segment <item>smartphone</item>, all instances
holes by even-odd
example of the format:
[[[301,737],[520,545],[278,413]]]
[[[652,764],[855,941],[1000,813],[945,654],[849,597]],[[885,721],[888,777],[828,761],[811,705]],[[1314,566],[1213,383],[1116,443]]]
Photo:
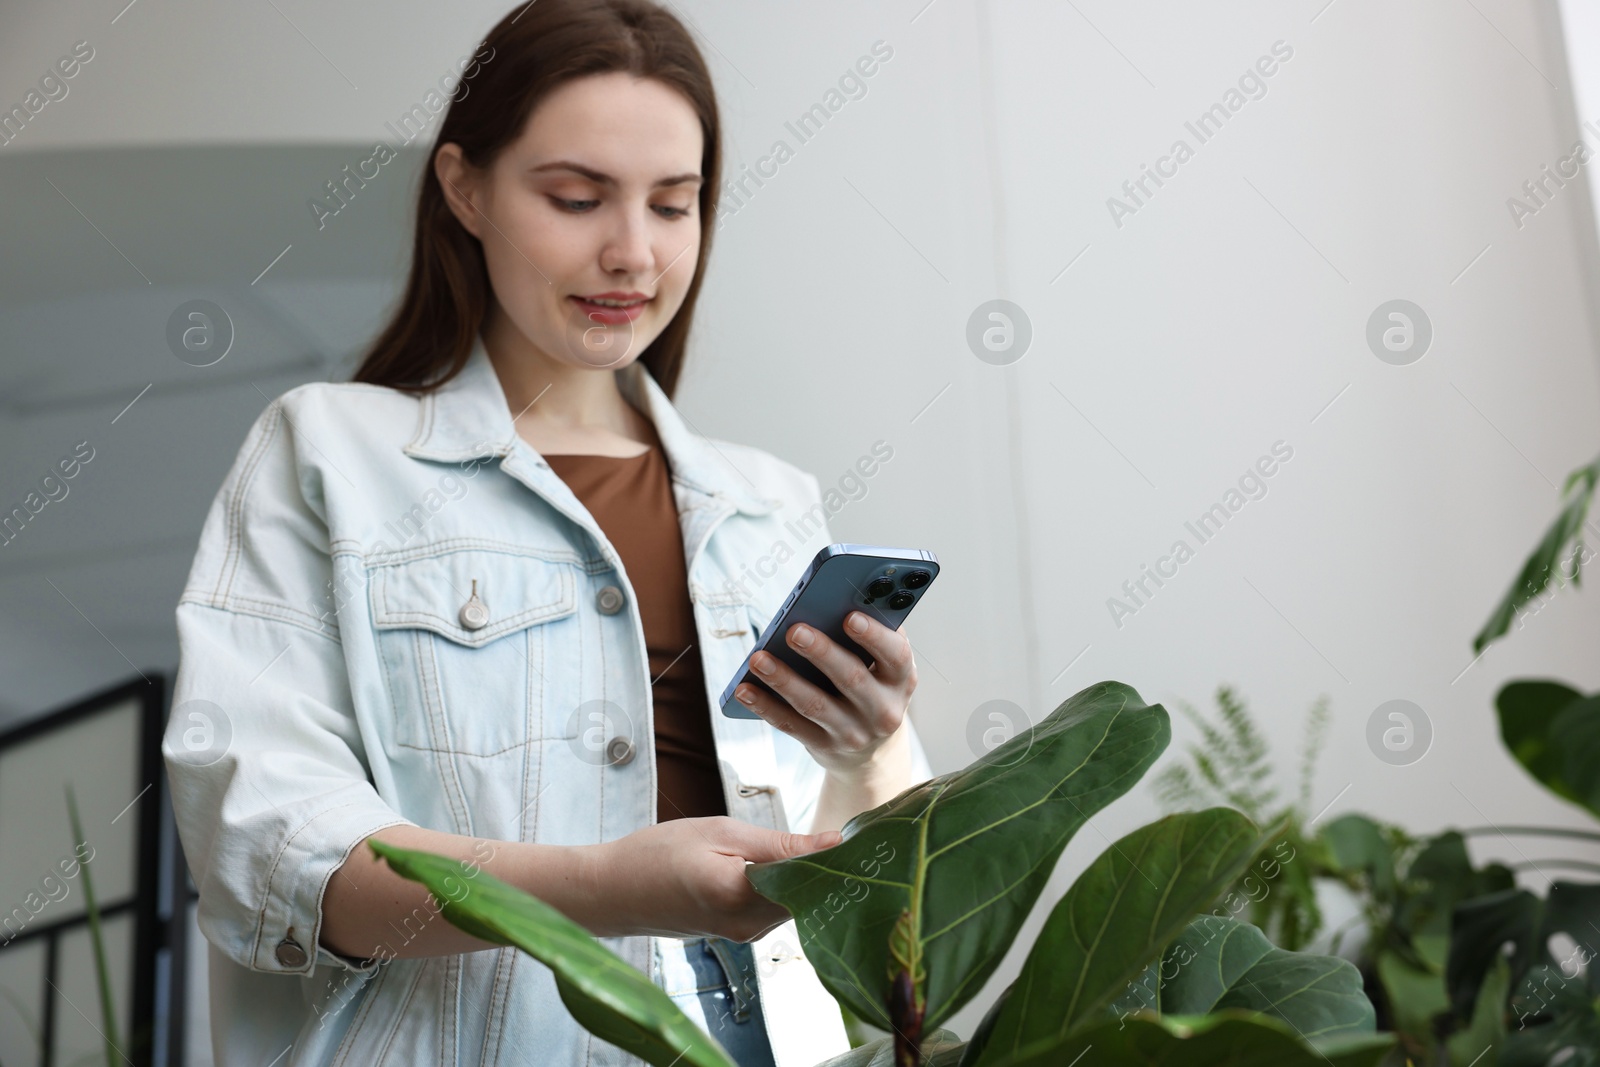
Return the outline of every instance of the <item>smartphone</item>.
[[[760,631],[750,654],[764,649],[826,692],[838,696],[838,690],[826,676],[786,641],[787,632],[795,623],[805,623],[859,656],[870,668],[872,656],[847,635],[843,621],[852,610],[858,610],[896,630],[930,587],[940,570],[937,558],[931,551],[844,543],[829,545],[819,551],[773,619]],[[761,717],[733,697],[738,684],[748,681],[771,694],[772,690],[751,671],[749,654],[722,693],[720,701],[724,716],[754,720]]]

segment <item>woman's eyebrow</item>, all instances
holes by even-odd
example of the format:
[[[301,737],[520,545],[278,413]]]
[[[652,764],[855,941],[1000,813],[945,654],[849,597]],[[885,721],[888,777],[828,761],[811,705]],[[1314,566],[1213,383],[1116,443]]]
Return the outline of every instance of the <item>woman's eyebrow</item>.
[[[532,168],[533,173],[554,170],[570,170],[598,184],[612,186],[617,184],[613,177],[572,161],[558,160]],[[698,172],[687,172],[682,174],[662,178],[653,183],[652,189],[690,183],[703,184],[703,178]]]

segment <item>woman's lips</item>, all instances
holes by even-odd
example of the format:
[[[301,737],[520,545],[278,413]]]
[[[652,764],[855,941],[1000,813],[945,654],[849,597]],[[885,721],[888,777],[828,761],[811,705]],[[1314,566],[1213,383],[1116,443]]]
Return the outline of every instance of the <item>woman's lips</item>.
[[[648,299],[622,307],[598,304],[576,296],[568,297],[582,310],[586,319],[597,324],[614,325],[624,325],[638,318],[649,303]]]

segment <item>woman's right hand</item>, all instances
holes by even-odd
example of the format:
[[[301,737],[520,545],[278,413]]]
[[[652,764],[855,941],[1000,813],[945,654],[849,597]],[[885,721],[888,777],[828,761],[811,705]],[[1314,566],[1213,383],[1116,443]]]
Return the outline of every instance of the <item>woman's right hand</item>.
[[[647,935],[685,938],[710,935],[741,942],[755,941],[791,917],[785,908],[760,895],[744,874],[745,863],[787,859],[839,844],[838,830],[804,836],[760,827],[724,816],[677,819],[651,825],[619,839],[593,846],[591,875],[604,913],[586,926],[598,936]]]

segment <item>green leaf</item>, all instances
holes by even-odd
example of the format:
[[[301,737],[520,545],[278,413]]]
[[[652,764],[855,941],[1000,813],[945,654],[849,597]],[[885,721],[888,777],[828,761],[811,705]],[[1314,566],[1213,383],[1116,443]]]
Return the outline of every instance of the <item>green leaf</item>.
[[[1447,1046],[1451,1064],[1493,1063],[1499,1062],[1496,1053],[1502,1046],[1506,1036],[1504,1012],[1509,984],[1509,968],[1504,960],[1499,960],[1482,985],[1469,1027],[1448,1037]]]
[[[1563,1067],[1593,1067],[1600,1062],[1600,1014],[1596,1008],[1596,989],[1579,974],[1569,976],[1560,967],[1544,964],[1532,968],[1522,982],[1510,1004],[1515,1027],[1501,1043],[1499,1067],[1544,1067],[1557,1062]]]
[[[458,860],[370,840],[369,847],[403,877],[423,884],[441,905],[444,918],[462,930],[491,943],[516,946],[552,969],[561,999],[575,1019],[591,1033],[659,1067],[735,1067],[723,1049],[679,1009],[649,977],[601,945],[588,931],[540,900]]]
[[[1566,551],[1569,544],[1582,549],[1582,532],[1589,507],[1600,479],[1600,456],[1595,461],[1570,473],[1563,487],[1563,505],[1552,524],[1527,560],[1510,588],[1473,641],[1473,651],[1480,654],[1488,644],[1505,634],[1521,608],[1544,591],[1561,564],[1569,568],[1558,576],[1577,585],[1581,574],[1573,553]]]
[[[95,963],[97,986],[101,1011],[101,1023],[100,1032],[104,1041],[107,1067],[118,1067],[119,1062],[126,1059],[121,1048],[118,1021],[113,1002],[106,953],[101,926],[101,916],[94,890],[89,861],[85,860],[80,865],[92,951]],[[87,839],[83,834],[73,788],[67,783],[65,790],[70,822],[74,839],[73,846],[75,853]]]
[[[982,1066],[996,1062],[1020,1048],[1050,1038],[1060,1038],[1103,1011],[1145,969],[1146,965],[1241,873],[1267,841],[1246,817],[1226,807],[1195,813],[1171,815],[1128,834],[1101,854],[1083,873],[1053,909],[1013,985],[976,1062]]]
[[[1439,935],[1448,946],[1452,913],[1458,902],[1515,887],[1514,873],[1501,864],[1489,864],[1480,869],[1473,866],[1462,835],[1454,831],[1447,831],[1427,840],[1410,863],[1405,875],[1407,890],[1403,900],[1395,910],[1394,923],[1397,933],[1410,939],[1420,939],[1421,935]],[[1440,951],[1435,968],[1433,957],[1428,957],[1431,968],[1442,972],[1446,952]]]
[[[1375,1029],[1375,1012],[1363,989],[1362,975],[1350,962],[1336,957],[1290,952],[1274,947],[1258,929],[1247,924],[1213,915],[1197,919],[1172,943],[1158,963],[1152,964],[1130,995],[1119,1001],[1120,1015],[1137,1006],[1166,1015],[1200,1015],[1237,1009],[1274,1016],[1306,1040],[1370,1033]]]
[[[1533,963],[1535,933],[1542,919],[1542,900],[1526,889],[1508,889],[1468,901],[1457,907],[1452,920],[1452,942],[1446,970],[1446,981],[1452,1005],[1458,1016],[1464,1018],[1472,1011],[1485,976],[1502,955],[1504,945],[1509,941],[1515,946],[1511,959],[1511,977],[1514,985]]]
[[[1323,927],[1323,916],[1316,896],[1319,867],[1314,844],[1305,840],[1302,829],[1294,823],[1291,808],[1290,823],[1270,852],[1260,853],[1251,867],[1252,872],[1239,882],[1237,889],[1252,900],[1248,913],[1250,922],[1263,930],[1276,945],[1291,951],[1300,951]],[[1253,886],[1266,885],[1266,896],[1255,900]],[[1291,850],[1288,861],[1279,862],[1285,847]]]
[[[1554,882],[1545,900],[1524,889],[1507,890],[1468,901],[1455,908],[1450,953],[1445,971],[1453,1009],[1462,1020],[1470,1016],[1487,972],[1502,956],[1502,947],[1509,941],[1513,947],[1510,959],[1510,984],[1516,990],[1532,968],[1554,963],[1547,944],[1556,933],[1568,933],[1581,947],[1594,944],[1594,931],[1600,928],[1600,884]]]
[[[894,1050],[893,1037],[878,1039],[820,1063],[815,1067],[894,1067]],[[940,1029],[924,1039],[921,1048],[924,1058],[922,1067],[955,1067],[967,1046],[954,1032]]]
[[[1321,835],[1329,850],[1330,857],[1335,867],[1344,871],[1365,873],[1375,894],[1382,898],[1390,897],[1395,890],[1396,879],[1393,849],[1378,825],[1369,818],[1356,814],[1348,814],[1332,821],[1323,828]]]
[[[895,1030],[888,1007],[893,974],[907,975],[899,1031],[931,1030],[979,992],[1008,949],[1046,883],[1064,847],[1086,820],[1135,784],[1170,742],[1170,720],[1163,707],[1146,705],[1130,686],[1103,681],[1069,698],[1050,715],[960,771],[934,778],[845,823],[840,845],[792,859],[750,865],[746,874],[761,893],[793,913],[808,957],[825,987],[855,1015],[882,1029]]]
[[[1557,795],[1576,803],[1579,797],[1568,783],[1565,774],[1564,741],[1552,735],[1552,726],[1557,715],[1583,697],[1580,692],[1558,682],[1543,680],[1518,680],[1505,685],[1495,697],[1503,742],[1506,748],[1535,779]]]
[[[1430,966],[1426,969],[1419,968],[1393,951],[1380,951],[1376,961],[1377,973],[1387,999],[1394,1029],[1407,1037],[1407,1044],[1419,1051],[1426,1050],[1431,1053],[1436,1047],[1435,1017],[1451,1010],[1443,976],[1443,963],[1448,950],[1448,936],[1426,935],[1416,938],[1417,954]]]
[[[1064,1038],[1053,1038],[1024,1048],[995,1062],[996,1067],[1278,1067],[1374,1067],[1394,1044],[1391,1035],[1364,1034],[1308,1043],[1284,1023],[1267,1016],[1230,1012],[1197,1018],[1137,1016],[1121,1020],[1112,1019]]]
[[[1563,778],[1575,801],[1600,818],[1600,693],[1570,703],[1557,713],[1550,725],[1550,738],[1558,739],[1563,756]]]

